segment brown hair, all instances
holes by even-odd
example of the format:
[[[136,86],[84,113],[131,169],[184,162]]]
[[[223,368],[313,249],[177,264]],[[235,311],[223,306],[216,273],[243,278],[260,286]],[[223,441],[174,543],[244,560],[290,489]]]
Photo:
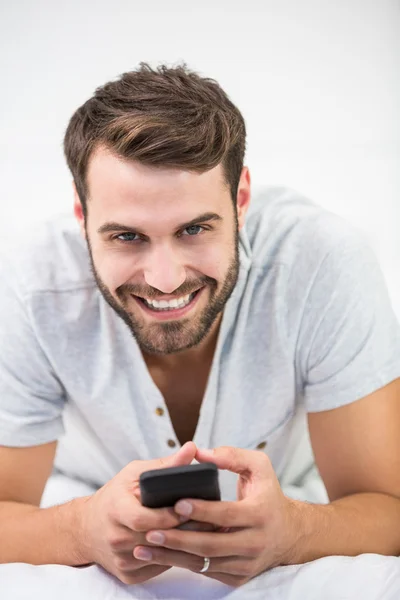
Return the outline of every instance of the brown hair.
[[[240,112],[215,80],[203,77],[187,68],[185,63],[172,68],[162,65],[155,69],[142,62],[137,70],[124,73],[115,81],[111,81],[96,89],[94,95],[75,111],[68,124],[64,138],[64,152],[68,166],[73,176],[85,217],[87,213],[88,190],[86,176],[90,158],[97,146],[104,146],[119,157],[135,160],[147,165],[162,166],[178,168],[201,173],[209,170],[221,163],[225,179],[236,208],[236,194],[244,159],[246,132],[244,120]]]

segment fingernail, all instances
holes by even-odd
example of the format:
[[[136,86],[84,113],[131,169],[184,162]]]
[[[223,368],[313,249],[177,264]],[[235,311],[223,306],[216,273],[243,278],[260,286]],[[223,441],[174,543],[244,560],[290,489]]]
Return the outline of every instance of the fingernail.
[[[147,541],[157,544],[163,544],[165,540],[165,536],[163,533],[159,532],[152,532],[146,536]]]
[[[145,548],[137,548],[135,552],[135,558],[139,559],[140,560],[151,560],[152,558],[152,553],[149,549]]]
[[[189,502],[185,501],[180,501],[176,504],[175,509],[175,511],[179,514],[181,515],[188,516],[192,513],[193,509],[192,505]]]

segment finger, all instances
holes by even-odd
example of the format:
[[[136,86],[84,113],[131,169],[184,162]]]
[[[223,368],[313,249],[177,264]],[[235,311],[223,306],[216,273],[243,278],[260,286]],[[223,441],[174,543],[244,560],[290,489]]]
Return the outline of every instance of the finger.
[[[176,528],[180,530],[201,531],[216,531],[217,529],[218,528],[214,525],[206,522],[199,522],[194,520],[190,520],[184,523],[183,523]]]
[[[267,455],[258,451],[253,450],[249,450],[228,446],[223,446],[213,449],[197,449],[196,456],[196,460],[201,463],[204,462],[213,462],[219,469],[226,470],[245,476],[250,474],[259,476],[265,480],[272,471],[272,467],[269,462]]]
[[[215,525],[210,524],[212,523],[201,523],[198,521],[186,521],[186,523],[183,523],[176,528],[177,529],[183,529],[186,531],[217,531],[218,527]]]
[[[114,564],[118,571],[123,572],[129,572],[133,575],[133,572],[143,568],[145,566],[143,561],[137,560],[133,555],[133,551],[135,547],[131,545],[130,549],[127,549],[123,551],[119,551],[114,553]],[[145,540],[142,544],[146,544]]]
[[[151,562],[156,564],[174,566],[188,569],[196,572],[200,572],[204,565],[204,558],[194,555],[188,553],[157,548],[151,549]],[[224,574],[246,576],[251,568],[251,561],[240,556],[231,556],[233,557],[213,558],[210,562],[207,573],[214,572],[220,574]],[[148,556],[147,552],[150,548],[143,546],[137,546],[133,554],[140,560],[146,560],[139,557],[144,556]]]
[[[127,527],[120,525],[115,533],[119,535],[114,535],[114,540],[112,548],[114,553],[116,553],[120,556],[126,558],[131,557],[133,548],[138,544],[146,544],[145,532],[138,533],[133,531]],[[215,526],[205,523],[199,523],[195,521],[188,521],[188,522],[180,525],[177,529],[186,529],[193,531],[215,531]]]
[[[172,529],[167,531],[149,531],[146,535],[146,542],[152,545],[161,546],[168,549],[177,550],[203,557],[218,557],[240,555],[245,555],[244,548],[255,546],[251,539],[255,532],[252,530],[242,530],[228,533],[180,531],[176,529]]]
[[[141,473],[150,470],[190,464],[194,459],[197,449],[195,444],[191,441],[186,443],[176,452],[172,455],[151,460],[135,461],[128,465],[131,477],[138,479]]]
[[[184,552],[176,551],[160,548],[150,548],[147,546],[137,546],[134,550],[134,556],[140,562],[150,562],[153,564],[173,566],[187,569],[196,572],[200,572],[204,565],[204,558]],[[206,573],[215,572],[234,575],[244,575],[250,568],[247,563],[251,560],[238,556],[233,557],[213,558]]]
[[[119,524],[112,532],[109,536],[108,541],[110,549],[113,553],[122,555],[127,552],[132,553],[132,548],[138,544],[146,543],[145,532],[139,533],[133,531],[129,528],[121,524]]]
[[[135,507],[129,502],[119,516],[119,522],[132,531],[137,532],[146,532],[152,529],[169,529],[177,527],[182,524],[182,520],[172,507],[153,509],[142,506],[140,503],[136,501]]]
[[[114,565],[117,571],[121,573],[128,573],[134,576],[135,572],[141,570],[148,565],[142,561],[144,560],[139,560],[134,557],[133,552],[136,547],[131,547],[129,551],[117,552],[114,557]],[[143,548],[149,547],[144,545],[146,542],[140,547]]]
[[[170,566],[153,565],[145,566],[144,567],[142,562],[142,568],[132,571],[128,570],[124,571],[118,571],[113,573],[124,583],[130,585],[143,583],[163,573],[171,568]]]
[[[174,509],[177,514],[187,517],[196,521],[213,524],[222,527],[249,527],[256,526],[259,519],[258,515],[256,497],[249,500],[244,500],[232,502],[224,501],[208,501],[193,499],[184,499],[180,500],[175,504]]]
[[[158,547],[151,547],[143,545],[141,546],[136,546],[133,551],[133,555],[138,562],[144,563],[148,563],[172,567],[173,566],[184,568],[195,572],[199,572],[203,566],[204,561],[201,557],[187,553],[170,550]]]

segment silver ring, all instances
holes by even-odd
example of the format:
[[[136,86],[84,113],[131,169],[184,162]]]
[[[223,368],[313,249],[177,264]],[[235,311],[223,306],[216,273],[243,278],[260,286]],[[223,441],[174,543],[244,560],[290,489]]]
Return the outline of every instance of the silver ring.
[[[209,568],[210,564],[210,559],[206,557],[204,557],[204,564],[202,568],[199,572],[202,573],[206,572]]]

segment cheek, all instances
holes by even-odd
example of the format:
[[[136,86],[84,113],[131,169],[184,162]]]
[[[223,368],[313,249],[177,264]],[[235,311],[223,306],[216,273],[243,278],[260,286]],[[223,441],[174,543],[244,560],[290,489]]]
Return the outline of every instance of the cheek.
[[[229,252],[223,244],[199,243],[184,249],[180,257],[182,264],[186,267],[189,280],[199,276],[205,275],[218,281],[222,279],[229,262]]]
[[[102,280],[112,292],[117,288],[134,278],[139,268],[139,263],[132,254],[126,252],[104,251],[105,250],[99,252],[95,262],[96,268]]]
[[[196,266],[197,269],[201,274],[206,275],[220,282],[224,277],[228,264],[227,258],[224,253],[217,249],[209,249],[203,252],[198,258]]]

